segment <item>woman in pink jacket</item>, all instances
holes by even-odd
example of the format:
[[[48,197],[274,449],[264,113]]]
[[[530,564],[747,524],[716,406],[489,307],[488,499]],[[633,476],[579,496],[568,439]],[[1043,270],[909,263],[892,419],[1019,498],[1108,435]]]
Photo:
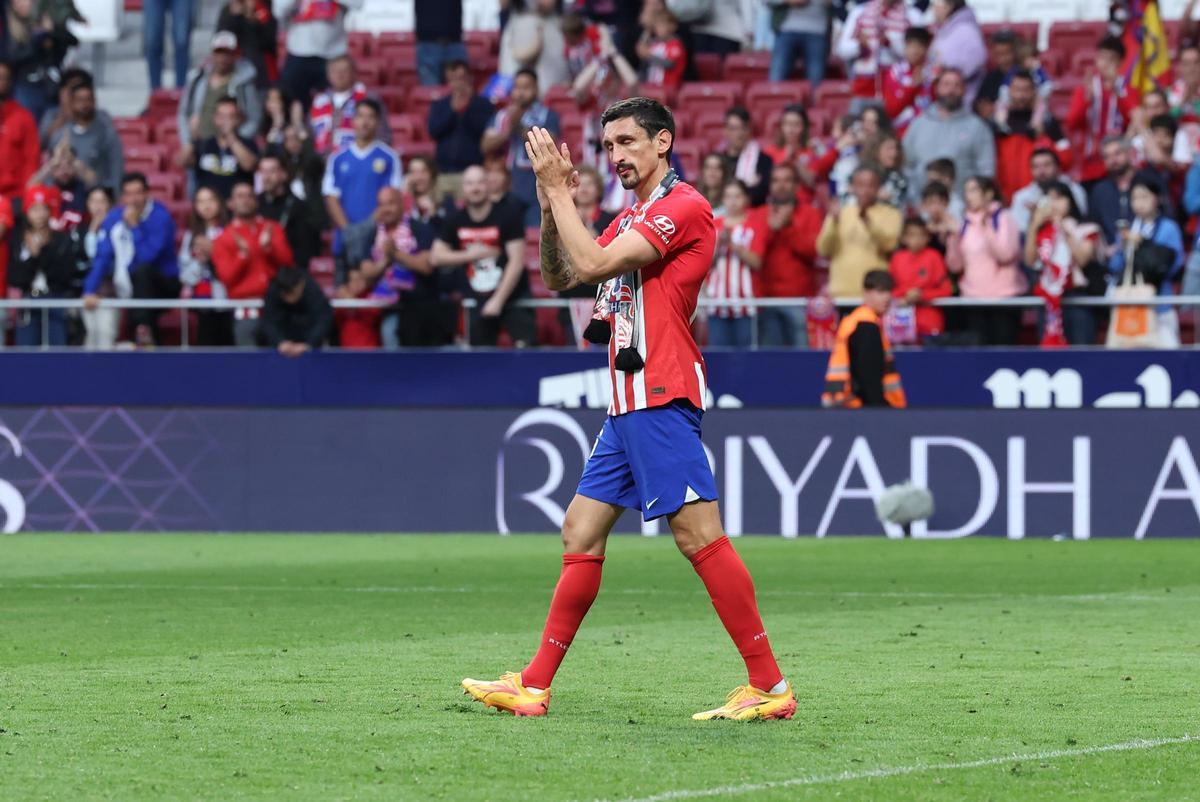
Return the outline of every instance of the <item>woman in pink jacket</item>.
[[[1023,295],[1027,290],[1027,281],[1019,265],[1020,249],[1019,231],[1010,213],[999,204],[997,184],[989,177],[972,177],[964,185],[964,196],[966,211],[958,236],[950,239],[947,249],[947,267],[958,279],[959,294],[964,298],[987,299],[1009,298]],[[967,330],[973,332],[981,345],[1009,346],[1016,343],[1022,310],[1018,307],[972,307],[963,310]]]

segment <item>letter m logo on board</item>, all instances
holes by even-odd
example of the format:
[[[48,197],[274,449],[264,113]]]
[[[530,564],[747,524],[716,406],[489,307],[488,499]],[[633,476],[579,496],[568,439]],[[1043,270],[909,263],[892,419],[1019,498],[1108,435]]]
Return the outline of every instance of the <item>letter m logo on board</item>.
[[[1028,408],[1033,409],[1060,408],[1076,409],[1082,407],[1082,378],[1078,371],[1068,368],[1060,369],[1052,374],[1040,368],[1029,369],[1020,373],[1004,367],[992,374],[983,386],[992,393],[993,408],[1004,409]]]

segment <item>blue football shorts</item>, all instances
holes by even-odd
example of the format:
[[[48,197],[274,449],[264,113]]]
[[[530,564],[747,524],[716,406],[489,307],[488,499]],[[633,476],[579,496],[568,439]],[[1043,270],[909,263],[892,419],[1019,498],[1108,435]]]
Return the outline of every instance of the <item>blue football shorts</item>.
[[[641,511],[645,522],[675,513],[687,503],[699,500],[711,501],[718,498],[714,476],[701,440],[701,418],[703,413],[687,401],[677,400],[668,405],[607,417],[584,469],[577,491],[580,495],[599,501]]]

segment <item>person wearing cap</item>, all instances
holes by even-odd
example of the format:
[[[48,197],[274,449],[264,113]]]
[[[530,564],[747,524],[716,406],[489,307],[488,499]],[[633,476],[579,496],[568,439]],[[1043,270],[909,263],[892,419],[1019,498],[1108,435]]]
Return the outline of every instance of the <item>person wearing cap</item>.
[[[60,211],[61,197],[57,188],[38,184],[26,188],[22,200],[23,217],[12,239],[8,275],[9,291],[25,298],[69,298],[75,276],[75,262],[73,245],[68,235],[54,229],[51,224]],[[21,310],[16,317],[15,345],[29,347],[42,345],[64,346],[68,343],[65,310]]]
[[[216,136],[215,115],[217,101],[223,97],[233,97],[242,113],[242,120],[237,133],[244,138],[251,139],[256,135],[263,111],[263,99],[257,85],[255,68],[251,62],[239,56],[236,35],[229,31],[218,31],[213,37],[211,58],[190,74],[179,103],[178,112],[178,125],[181,147],[180,164],[184,164],[187,154],[185,148],[197,140],[210,138]]]

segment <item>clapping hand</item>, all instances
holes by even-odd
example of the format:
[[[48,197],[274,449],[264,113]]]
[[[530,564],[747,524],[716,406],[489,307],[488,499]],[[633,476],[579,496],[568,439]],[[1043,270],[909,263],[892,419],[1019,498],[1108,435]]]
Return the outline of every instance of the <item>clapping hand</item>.
[[[557,147],[548,129],[534,126],[527,134],[525,148],[535,174],[539,191],[547,194],[554,189],[563,188],[570,189],[574,168],[566,142]],[[543,193],[539,198],[546,197]]]

